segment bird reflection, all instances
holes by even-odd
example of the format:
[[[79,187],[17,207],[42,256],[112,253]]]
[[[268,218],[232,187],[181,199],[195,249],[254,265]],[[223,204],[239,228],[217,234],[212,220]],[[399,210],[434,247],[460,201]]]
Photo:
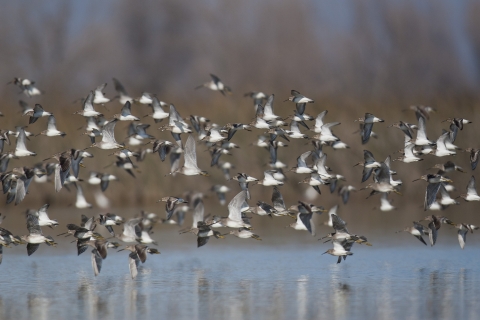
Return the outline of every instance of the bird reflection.
[[[308,281],[308,276],[304,275],[301,275],[297,280],[297,300],[296,298],[297,304],[297,319],[307,319],[308,297],[308,287],[307,289]]]

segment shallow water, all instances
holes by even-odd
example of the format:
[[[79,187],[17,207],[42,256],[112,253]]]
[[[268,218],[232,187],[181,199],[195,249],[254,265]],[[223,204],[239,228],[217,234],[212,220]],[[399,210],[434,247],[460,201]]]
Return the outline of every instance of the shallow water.
[[[160,255],[150,255],[134,281],[129,277],[127,252],[110,251],[99,276],[94,278],[89,251],[78,257],[70,253],[61,254],[45,246],[30,257],[18,250],[5,249],[3,262],[0,266],[0,319],[58,319],[63,318],[114,319],[128,318],[193,319],[312,319],[317,318],[340,319],[348,318],[363,319],[387,319],[450,318],[475,319],[480,313],[480,261],[477,248],[469,246],[462,250],[453,246],[428,248],[421,246],[376,248],[356,245],[353,256],[337,266],[335,257],[321,255],[325,248],[316,246],[258,246],[254,240],[251,246],[220,248],[215,244],[196,250],[171,250]]]

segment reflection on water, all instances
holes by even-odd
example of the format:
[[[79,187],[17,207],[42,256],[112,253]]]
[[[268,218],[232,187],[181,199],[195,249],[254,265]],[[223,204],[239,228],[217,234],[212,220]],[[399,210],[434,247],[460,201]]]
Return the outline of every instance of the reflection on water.
[[[105,319],[139,318],[198,319],[273,319],[354,318],[358,319],[451,318],[473,319],[480,314],[479,260],[473,248],[469,252],[451,248],[442,250],[442,254],[432,251],[404,249],[370,251],[366,249],[338,265],[333,257],[326,258],[314,249],[264,249],[253,251],[243,249],[232,251],[212,249],[170,253],[159,257],[149,257],[135,280],[130,279],[126,256],[112,252],[105,261],[101,274],[95,279],[87,257],[38,255],[30,257],[14,254],[5,256],[0,269],[0,319],[46,319],[69,318]]]

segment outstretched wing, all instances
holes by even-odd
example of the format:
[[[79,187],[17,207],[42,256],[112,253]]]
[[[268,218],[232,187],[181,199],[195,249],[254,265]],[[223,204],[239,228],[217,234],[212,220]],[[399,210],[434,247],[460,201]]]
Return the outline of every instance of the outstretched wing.
[[[94,271],[94,275],[96,276],[100,273],[102,265],[102,260],[103,260],[98,250],[97,249],[93,249],[91,258],[93,271]]]
[[[102,129],[102,142],[111,143],[117,143],[114,136],[114,129],[116,124],[118,120],[116,119],[114,119],[107,123]]]
[[[131,115],[131,102],[129,101],[127,101],[124,105],[121,110],[121,115],[123,116],[127,116]]]
[[[303,224],[304,224],[308,231],[314,236],[315,234],[314,224],[312,222],[313,213],[301,213],[300,215],[299,213],[299,218]]]
[[[333,226],[333,228],[337,231],[348,233],[346,226],[346,222],[341,219],[340,217],[335,214],[331,214]]]
[[[193,220],[193,224],[192,228],[196,228],[199,221],[203,221],[204,219],[204,205],[202,200],[199,200],[194,209]]]
[[[112,78],[112,79],[114,83],[114,87],[117,92],[123,95],[128,96],[128,94],[125,89],[123,85],[115,78]]]
[[[284,211],[286,208],[283,197],[279,190],[275,185],[273,191],[272,195],[272,199],[273,206],[276,210],[280,211]]]
[[[93,104],[94,98],[94,92],[92,91],[91,90],[89,94],[87,97],[84,101],[83,106],[83,110],[86,111],[95,111],[94,108]]]
[[[129,254],[129,267],[132,279],[135,279],[138,273],[138,267],[140,263],[140,260],[136,252],[133,252]]]
[[[365,123],[363,124],[362,137],[362,144],[366,144],[369,141],[373,126],[373,123]]]
[[[435,202],[437,194],[440,189],[442,185],[441,181],[440,183],[429,183],[427,186],[424,203],[424,209],[425,211]]]
[[[231,201],[228,206],[229,213],[228,217],[232,220],[238,221],[242,221],[241,209],[244,202],[246,201],[247,197],[247,193],[246,191],[242,191],[236,195]]]
[[[264,107],[264,115],[273,115],[273,108],[274,94],[273,94],[269,96],[266,103]]]
[[[56,120],[54,116],[52,115],[50,115],[48,119],[47,128],[49,130],[57,130],[56,125]]]
[[[470,195],[477,195],[477,193],[475,183],[475,178],[472,174],[472,176],[467,186],[467,193]]]
[[[195,141],[192,135],[189,135],[185,144],[184,151],[185,162],[184,166],[188,168],[197,169],[198,169],[196,155],[196,150]]]

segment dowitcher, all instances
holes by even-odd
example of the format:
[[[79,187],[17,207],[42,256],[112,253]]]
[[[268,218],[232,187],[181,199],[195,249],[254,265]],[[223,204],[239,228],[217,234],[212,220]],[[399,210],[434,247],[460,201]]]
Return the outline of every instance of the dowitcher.
[[[117,235],[116,233],[114,237],[120,240],[125,243],[138,243],[138,239],[139,241],[141,237],[141,231],[138,225],[141,221],[142,219],[138,218],[134,218],[129,220],[124,224],[123,234]]]
[[[124,146],[117,143],[115,139],[114,132],[115,126],[118,121],[117,119],[114,119],[110,121],[102,128],[101,133],[102,137],[102,141],[98,142],[92,144],[91,147],[97,147],[97,148],[109,150],[110,149],[121,149],[125,148]]]
[[[229,234],[235,235],[236,237],[244,239],[252,238],[256,240],[262,240],[259,236],[250,231],[249,229],[245,228],[238,228],[240,229],[230,231]]]
[[[393,160],[394,161],[401,161],[405,163],[408,163],[421,161],[424,159],[417,157],[414,153],[414,149],[415,145],[413,143],[409,143],[409,144],[405,146],[404,151],[404,155]]]
[[[77,207],[79,209],[92,208],[93,206],[93,205],[87,202],[84,195],[83,190],[83,189],[80,184],[76,184],[77,189],[75,207]]]
[[[35,213],[38,217],[38,221],[40,226],[46,226],[50,227],[54,226],[58,226],[58,224],[57,220],[53,220],[49,218],[47,211],[48,207],[49,209],[49,204],[45,204],[37,211]]]
[[[295,90],[291,90],[291,96],[287,99],[284,101],[291,101],[298,104],[299,103],[314,103],[314,100],[310,99],[303,95],[299,92]]]
[[[447,161],[446,163],[442,164],[436,164],[430,169],[437,169],[441,170],[437,173],[442,175],[444,174],[447,173],[454,171],[458,171],[464,173],[466,172],[462,169],[462,168],[451,161]]]
[[[382,193],[380,200],[381,205],[380,206],[380,210],[384,212],[392,211],[392,210],[396,209],[391,203],[388,199],[388,197],[387,193]]]
[[[51,236],[44,236],[41,230],[39,223],[38,217],[35,215],[27,215],[27,228],[30,234],[21,236],[20,238],[27,243],[27,252],[28,256],[32,255],[39,247],[41,243],[45,243],[50,246],[55,246],[56,244]]]
[[[429,119],[429,114],[437,111],[433,108],[429,106],[417,105],[413,105],[409,108],[414,111],[416,111],[415,112],[418,118],[420,116],[427,120]]]
[[[121,105],[125,105],[126,102],[132,102],[134,99],[128,95],[128,94],[124,87],[116,78],[112,78],[112,79],[114,83],[114,87],[117,92],[118,95],[113,98],[114,99],[118,99]]]
[[[441,122],[449,122],[455,125],[456,126],[461,130],[463,130],[463,126],[466,124],[469,124],[473,122],[471,121],[466,119],[460,118],[448,118],[445,120]]]
[[[167,213],[167,220],[169,220],[173,214],[174,210],[176,205],[182,203],[188,203],[187,201],[181,198],[170,196],[168,197],[164,197],[156,202],[160,202],[161,201],[166,202],[166,206],[165,209]]]
[[[106,213],[105,215],[101,214],[99,214],[99,218],[96,220],[107,229],[110,234],[114,235],[114,232],[112,226],[120,225],[124,222],[123,218],[115,214],[111,213]]]
[[[462,194],[458,197],[462,197],[466,201],[480,201],[480,197],[477,192],[476,189],[475,180],[475,176],[474,178],[473,174],[467,186],[467,192],[466,194]]]
[[[416,138],[410,141],[413,143],[417,146],[430,146],[435,144],[435,143],[427,138],[426,131],[426,122],[425,118],[417,113],[418,124],[418,128],[416,136]]]
[[[56,136],[60,136],[64,137],[66,134],[67,133],[58,130],[56,126],[56,120],[54,116],[52,115],[50,115],[48,119],[47,130],[41,132],[36,136],[40,135],[44,135],[50,137]]]
[[[247,195],[246,191],[242,191],[236,195],[229,203],[228,208],[229,213],[228,217],[222,217],[219,222],[225,227],[236,228],[243,228],[241,227],[251,228],[250,223],[245,222],[242,216],[241,210],[243,203],[247,200]]]
[[[73,114],[78,114],[83,116],[86,117],[95,117],[102,116],[102,114],[94,109],[94,104],[93,106],[94,100],[94,95],[93,91],[90,91],[89,95],[87,97],[83,102],[83,109],[79,111],[77,111]]]
[[[153,254],[160,254],[160,252],[154,248],[150,248],[144,245],[140,245],[130,245],[125,247],[124,249],[118,250],[118,252],[125,250],[132,252],[129,255],[129,266],[130,272],[132,279],[135,279],[138,274],[138,268],[140,263],[145,263],[147,257],[146,253]]]
[[[147,92],[143,92],[142,95],[138,98],[134,99],[134,102],[147,105],[150,104],[152,104],[153,100],[153,99],[155,96],[156,95]]]
[[[152,99],[151,105],[153,112],[152,114],[146,115],[151,117],[154,119],[155,123],[158,123],[165,119],[169,117],[169,113],[164,111],[163,107],[167,108],[168,104],[162,101],[159,101],[157,97],[153,96]]]
[[[197,164],[196,150],[195,141],[192,135],[189,135],[185,144],[184,151],[184,166],[179,169],[169,174],[176,173],[180,173],[184,175],[199,175],[208,176],[207,172],[200,169]]]
[[[310,206],[300,201],[299,200],[298,211],[296,222],[290,224],[289,226],[296,230],[307,230],[313,236],[315,236],[315,226],[312,220],[313,216],[313,211],[312,211]]]
[[[384,193],[389,192],[393,192],[399,194],[400,194],[394,185],[391,184],[391,176],[390,171],[386,163],[385,162],[381,164],[381,165],[377,172],[376,177],[376,182],[368,184],[367,186],[359,190],[363,190],[369,188],[373,189],[376,192]]]
[[[105,97],[103,91],[106,86],[107,86],[107,83],[104,83],[100,85],[95,88],[94,93],[93,103],[97,104],[101,104],[103,105],[109,102],[110,100],[110,99]]]
[[[470,153],[470,162],[472,170],[475,170],[477,166],[479,159],[480,149],[472,148],[468,148],[463,151]]]
[[[272,170],[266,170],[268,171],[264,171],[264,179],[256,182],[258,184],[266,186],[276,186],[280,185],[280,186],[284,184],[284,182],[279,180],[275,179],[274,174],[276,171]]]
[[[291,213],[289,209],[287,209],[282,195],[279,190],[278,187],[274,186],[271,200],[275,211],[273,214],[276,216],[289,216],[294,218],[295,216]]]
[[[477,230],[479,228],[477,226],[461,223],[461,224],[457,224],[453,225],[458,229],[458,238],[459,244],[462,249],[464,249],[466,242],[466,236],[469,230],[472,234],[473,232],[473,230]]]
[[[353,245],[354,242],[352,240],[351,242],[345,239],[346,240],[334,240],[332,241],[333,245],[333,248],[327,250],[326,252],[322,253],[322,255],[327,253],[331,255],[336,256],[338,257],[337,264],[341,262],[341,258],[346,256],[349,255],[353,255],[353,253],[349,251],[351,249],[346,249],[347,244],[349,244],[349,243]]]
[[[28,79],[24,79],[15,77],[13,81],[7,82],[9,83],[7,84],[12,83],[18,86],[26,96],[30,97],[43,94],[43,92],[34,86],[35,82]]]
[[[343,185],[345,186],[341,186],[338,190],[338,194],[341,196],[343,204],[347,204],[350,194],[351,191],[355,191],[357,190],[354,186],[348,185]]]
[[[362,174],[362,181],[360,182],[364,182],[369,179],[374,169],[374,168],[378,168],[382,166],[380,163],[376,161],[373,155],[370,151],[366,150],[363,151],[364,155],[364,163],[357,163],[355,166],[359,165],[364,167]]]
[[[401,121],[398,122],[393,124],[387,127],[395,127],[401,130],[403,130],[402,131],[406,137],[406,140],[410,140],[413,139],[413,129],[414,127],[417,128],[416,126]]]
[[[253,99],[254,106],[258,105],[259,104],[263,104],[263,102],[267,97],[267,95],[265,93],[261,92],[255,92],[251,91],[253,92],[248,92],[244,94],[244,97],[249,97]]]
[[[25,131],[23,128],[19,128],[19,131],[17,139],[16,144],[15,150],[13,154],[17,157],[34,156],[36,156],[36,153],[31,151],[27,150],[25,143],[26,137]]]
[[[210,74],[212,80],[208,82],[203,83],[203,84],[196,87],[195,89],[199,89],[204,87],[214,91],[218,91],[225,95],[225,93],[230,94],[231,94],[231,90],[230,87],[226,86],[218,77],[212,74]]]
[[[112,117],[121,121],[137,121],[141,120],[139,118],[132,115],[131,110],[131,102],[129,101],[127,101],[122,108],[120,114],[116,114]]]
[[[362,123],[363,123],[362,134],[362,144],[366,144],[369,140],[372,132],[373,124],[377,122],[384,122],[384,120],[377,117],[370,113],[365,113],[365,114],[364,118],[360,118],[354,121],[356,121]]]
[[[428,232],[423,225],[415,221],[413,221],[413,226],[407,227],[405,227],[403,231],[407,232],[413,235],[414,236],[424,244],[427,245],[427,244],[423,238],[423,235],[428,234]],[[399,230],[397,233],[400,232]]]
[[[437,174],[426,174],[428,175],[424,175],[417,179],[416,179],[412,181],[424,180],[428,182],[428,183],[425,195],[424,206],[424,210],[427,210],[435,201],[437,194],[441,187],[443,182],[451,182],[453,181],[449,179]]]
[[[315,170],[307,166],[306,160],[312,153],[312,151],[308,151],[303,153],[297,158],[297,166],[289,170],[292,171],[296,173],[311,173],[315,171]]]

